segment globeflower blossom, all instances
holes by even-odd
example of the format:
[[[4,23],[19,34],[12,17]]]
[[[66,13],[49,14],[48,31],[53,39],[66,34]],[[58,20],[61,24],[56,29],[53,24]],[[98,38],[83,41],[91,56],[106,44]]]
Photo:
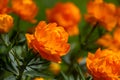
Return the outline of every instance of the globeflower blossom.
[[[77,6],[70,2],[65,2],[67,3],[58,3],[53,7],[55,8],[49,9],[46,10],[46,15],[49,22],[56,22],[59,26],[63,26],[65,30],[70,34],[68,35],[72,35],[71,36],[79,34],[78,23],[80,22],[81,16],[79,8]]]
[[[51,23],[47,24],[43,21],[41,21],[37,26],[35,29],[35,30],[34,34],[26,34],[26,36],[28,44],[29,47],[34,49],[34,51],[39,53],[43,58],[54,62],[59,62],[57,63],[61,62],[61,58],[60,57],[64,55],[69,51],[70,45],[67,43],[68,39],[68,34],[64,29],[63,27],[59,26],[58,27],[56,23]]]
[[[89,73],[93,76],[93,80],[120,80],[120,67],[119,69],[120,65],[120,52],[116,52],[108,49],[102,50],[98,49],[95,53],[96,54],[93,54],[89,53],[87,59],[87,68]]]
[[[9,32],[9,31],[13,26],[13,19],[10,15],[4,14],[0,14],[0,33],[5,33]]]
[[[93,25],[95,25],[97,23],[103,26],[106,30],[111,31],[112,31],[112,30],[116,25],[117,21],[116,14],[116,6],[115,5],[111,3],[106,3],[102,1],[104,0],[92,0],[94,1],[90,1],[87,5],[87,14],[85,16],[85,20]]]
[[[7,13],[9,11],[8,6],[8,4],[9,0],[0,0],[0,14]]]
[[[12,6],[13,12],[20,16],[22,19],[30,22],[34,23],[37,21],[34,19],[37,14],[38,10],[38,8],[34,2],[33,0],[12,0]]]
[[[107,34],[103,35],[100,39],[97,40],[97,44],[98,44],[105,47],[116,51],[120,50],[120,36],[119,38],[120,34],[120,28],[116,28],[114,32],[113,31],[113,35]]]

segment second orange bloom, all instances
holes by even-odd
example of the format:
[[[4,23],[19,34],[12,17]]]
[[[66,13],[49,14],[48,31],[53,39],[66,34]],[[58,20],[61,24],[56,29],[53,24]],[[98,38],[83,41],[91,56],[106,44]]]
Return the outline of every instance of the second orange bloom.
[[[102,0],[92,0],[94,1],[91,0],[87,5],[87,14],[85,16],[86,21],[94,25],[97,23],[98,23],[103,26],[106,30],[111,31],[112,31],[112,30],[116,25],[117,21],[116,14],[116,6],[114,4],[110,3],[106,3]]]
[[[50,9],[47,9],[46,12],[47,18],[49,22],[55,22],[59,25],[64,27],[64,28],[69,34],[70,35],[75,35],[79,34],[78,24],[81,18],[81,16],[79,8],[77,6],[70,2],[66,2],[68,3],[57,3],[54,8]]]

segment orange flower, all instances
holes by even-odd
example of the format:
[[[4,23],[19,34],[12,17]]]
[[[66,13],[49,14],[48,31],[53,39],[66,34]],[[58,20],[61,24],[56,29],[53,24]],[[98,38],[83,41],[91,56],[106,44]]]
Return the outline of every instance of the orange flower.
[[[120,8],[119,6],[116,10],[117,19],[117,23],[120,28]]]
[[[107,34],[103,36],[99,39],[97,40],[97,44],[101,45],[105,47],[116,51],[116,50],[120,50],[120,36],[119,38],[120,34],[120,28],[116,28],[116,29],[113,34],[113,36],[109,34]]]
[[[54,8],[50,9],[47,9],[46,12],[47,18],[49,22],[56,22],[58,25],[63,26],[66,31],[71,35],[75,35],[79,34],[78,24],[80,20],[81,17],[79,8],[76,7],[73,3],[69,2],[65,3],[57,3]]]
[[[8,2],[10,0],[0,0],[0,13],[4,13],[8,12],[8,6],[7,8]]]
[[[10,15],[4,14],[0,14],[0,33],[6,33],[7,32],[12,28],[13,24],[13,19]]]
[[[87,14],[85,16],[85,20],[90,23],[94,25],[94,24],[98,23],[105,27],[108,31],[110,31],[115,27],[117,22],[116,15],[116,9],[115,5],[111,3],[106,3],[102,1],[104,0],[93,0],[95,1],[90,1],[87,5]]]
[[[87,59],[87,68],[90,74],[93,76],[93,80],[120,80],[120,67],[119,69],[120,65],[120,52],[115,52],[111,50],[105,49],[106,50],[102,50],[98,49],[95,53],[96,54],[93,54],[89,53]]]
[[[34,49],[35,51],[39,52],[42,57],[48,60],[55,62],[60,62],[61,60],[60,56],[61,56],[65,55],[68,51],[70,47],[71,46],[67,43],[68,39],[68,35],[63,28],[63,27],[58,26],[58,28],[56,23],[49,23],[48,25],[43,21],[41,21],[37,26],[35,29],[35,30],[34,34],[26,34],[26,36],[28,43],[29,47]]]
[[[110,34],[106,34],[104,35],[100,38],[97,40],[97,44],[101,45],[108,48],[108,46],[109,48],[112,42],[113,38]]]
[[[34,0],[12,0],[12,8],[15,13],[20,16],[23,20],[30,21],[30,22],[34,23],[37,21],[34,19],[38,11],[38,9],[36,5],[33,1]]]

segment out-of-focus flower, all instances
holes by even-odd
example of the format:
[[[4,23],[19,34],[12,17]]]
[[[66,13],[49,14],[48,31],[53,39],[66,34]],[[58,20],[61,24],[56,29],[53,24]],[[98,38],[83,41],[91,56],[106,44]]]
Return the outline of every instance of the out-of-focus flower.
[[[87,5],[87,14],[85,16],[85,20],[90,23],[94,25],[94,24],[98,23],[103,26],[106,28],[104,29],[108,29],[106,30],[110,31],[115,27],[117,22],[116,13],[116,9],[115,5],[111,3],[106,3],[102,1],[104,0],[93,0],[95,1],[90,1]]]
[[[120,27],[120,7],[117,7],[116,11],[117,21],[117,26]]]
[[[46,12],[47,18],[49,22],[56,22],[59,26],[63,26],[65,30],[70,34],[68,35],[75,35],[79,34],[78,24],[81,18],[81,16],[79,8],[77,6],[70,2],[66,2],[68,3],[57,3],[54,8],[50,9],[47,9]]]
[[[104,35],[100,38],[97,40],[97,44],[101,45],[108,48],[108,46],[109,48],[113,39],[111,35],[110,34],[106,34]]]
[[[120,63],[120,52],[115,52],[111,50],[107,49],[103,50],[98,49],[95,53],[95,54],[88,53],[90,54],[88,54],[87,63],[87,68],[89,72],[93,77],[93,80],[120,80],[120,67],[119,69]]]
[[[0,14],[3,13],[1,14],[6,13],[9,11],[8,6],[8,4],[9,0],[0,0]]]
[[[0,33],[6,33],[12,28],[13,24],[13,19],[10,15],[4,14],[0,14]]]
[[[77,60],[78,64],[79,63],[83,60],[83,57],[79,57]]]
[[[59,74],[60,70],[60,64],[58,63],[51,62],[50,67],[49,65],[49,70],[54,74],[56,75]]]
[[[58,27],[56,23],[49,23],[48,25],[43,21],[41,21],[37,26],[35,29],[35,30],[34,34],[26,34],[26,36],[28,43],[29,47],[34,49],[35,51],[39,52],[40,55],[44,58],[51,61],[56,62],[61,62],[61,60],[60,56],[61,56],[65,55],[68,51],[70,47],[71,46],[67,43],[68,39],[68,34],[64,29],[63,27],[59,26]]]
[[[44,78],[40,77],[36,77],[38,78],[34,78],[33,80],[44,80]]]
[[[23,20],[29,21],[33,23],[34,23],[37,21],[34,19],[37,14],[38,10],[38,8],[34,2],[33,0],[12,0],[12,6],[13,12],[20,16]]]
[[[119,38],[120,34],[120,28],[116,28],[116,29],[113,33],[113,35],[107,34],[103,35],[100,39],[97,40],[97,44],[101,45],[105,47],[116,51],[116,50],[120,50],[120,36]]]
[[[79,57],[77,60],[77,62],[81,65],[87,64],[86,63],[86,57]]]

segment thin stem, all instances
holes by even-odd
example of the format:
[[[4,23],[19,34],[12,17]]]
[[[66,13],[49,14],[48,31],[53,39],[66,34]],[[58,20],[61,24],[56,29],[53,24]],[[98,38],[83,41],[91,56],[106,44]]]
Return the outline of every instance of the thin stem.
[[[21,20],[19,16],[17,19],[16,26],[18,31],[20,31],[20,22]]]
[[[26,64],[24,67],[23,65],[19,71],[19,76],[17,76],[17,80],[21,80],[22,78],[23,73],[25,68],[26,68]],[[22,68],[23,68],[23,69],[22,70]]]
[[[80,68],[79,64],[76,64],[77,68],[75,69],[79,69],[76,71],[78,71],[80,76],[81,76],[82,80],[85,80],[85,78],[83,74],[81,69]]]
[[[84,44],[87,44],[90,37],[96,28],[98,24],[97,22],[92,28],[91,30],[86,37],[84,42],[86,43]]]

